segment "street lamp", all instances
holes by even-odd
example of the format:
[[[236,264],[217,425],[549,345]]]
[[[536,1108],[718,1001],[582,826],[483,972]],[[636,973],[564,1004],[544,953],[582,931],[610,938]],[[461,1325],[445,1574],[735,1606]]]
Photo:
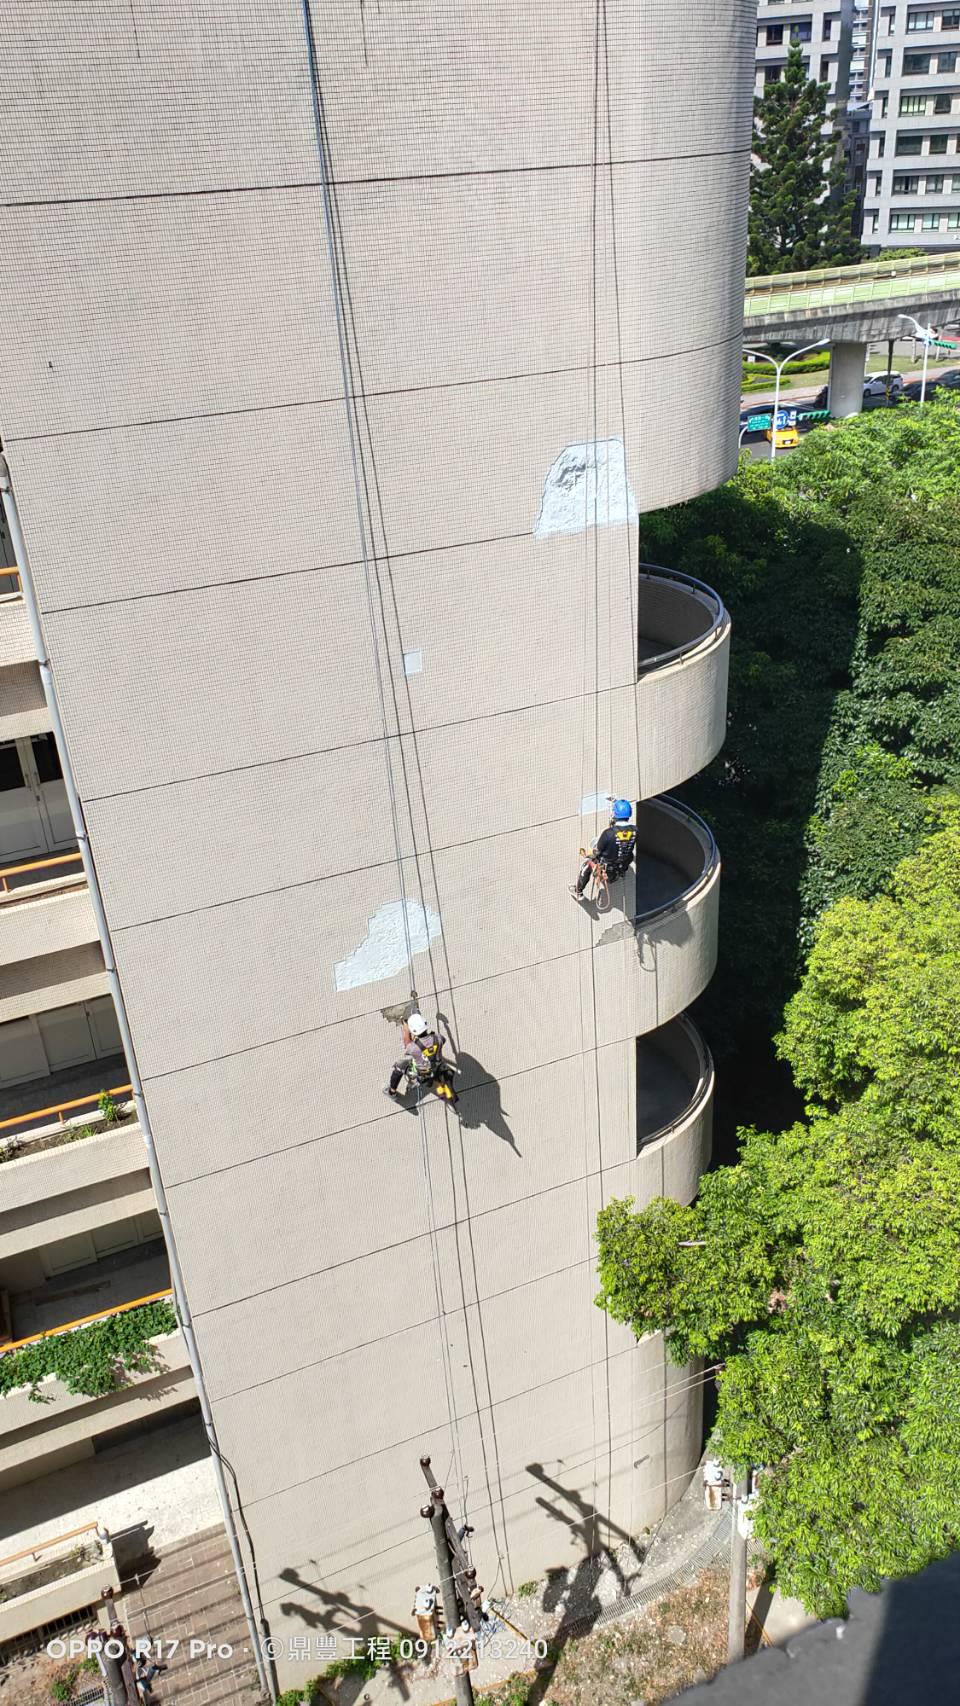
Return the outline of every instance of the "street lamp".
[[[910,321],[915,330],[915,336],[923,342],[924,352],[920,397],[919,402],[922,409],[925,399],[926,391],[929,350],[932,341],[936,341],[937,335],[936,329],[932,327],[923,328],[916,318],[908,314],[900,313],[897,317]]]
[[[771,460],[775,459],[777,440],[777,418],[779,411],[779,399],[782,373],[790,361],[806,353],[829,344],[829,338],[823,338],[792,352],[779,363],[772,357],[762,352],[744,346],[745,352],[753,357],[767,362],[775,368],[776,376],[771,441]]]

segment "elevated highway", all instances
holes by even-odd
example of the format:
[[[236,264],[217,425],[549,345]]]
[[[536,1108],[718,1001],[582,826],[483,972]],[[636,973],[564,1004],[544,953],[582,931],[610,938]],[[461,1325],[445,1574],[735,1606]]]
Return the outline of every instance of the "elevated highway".
[[[942,328],[960,323],[960,256],[955,254],[869,263],[863,265],[747,278],[744,305],[744,339],[749,344],[779,343],[803,345],[825,337],[831,344],[830,407],[835,416],[859,413],[867,347],[872,342],[904,337],[906,331],[900,315],[912,315],[923,324]]]

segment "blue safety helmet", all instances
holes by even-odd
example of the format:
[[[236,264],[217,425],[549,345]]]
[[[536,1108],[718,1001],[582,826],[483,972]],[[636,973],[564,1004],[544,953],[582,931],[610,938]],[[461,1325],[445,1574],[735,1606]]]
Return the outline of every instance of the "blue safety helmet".
[[[629,801],[621,798],[614,801],[612,811],[614,821],[621,822],[629,821],[632,815],[632,806]]]

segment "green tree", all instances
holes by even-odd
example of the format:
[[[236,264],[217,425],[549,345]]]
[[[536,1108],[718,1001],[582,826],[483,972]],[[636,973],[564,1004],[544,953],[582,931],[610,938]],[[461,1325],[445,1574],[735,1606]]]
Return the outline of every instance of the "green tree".
[[[599,1215],[600,1305],[639,1335],[661,1330],[677,1363],[702,1355],[722,1362],[716,1437],[719,1450],[738,1467],[763,1466],[756,1530],[775,1557],[780,1584],[820,1616],[840,1612],[850,1589],[914,1570],[960,1544],[960,1075],[960,809],[945,801],[941,827],[895,868],[888,893],[868,901],[846,897],[823,915],[800,990],[789,1005],[779,1045],[805,1097],[806,1116],[780,1135],[747,1130],[738,1164],[707,1176],[693,1207],[659,1199],[637,1214],[629,1200],[611,1202]]]
[[[755,275],[855,263],[863,258],[855,227],[855,197],[844,189],[845,168],[839,154],[836,131],[825,131],[828,85],[808,79],[800,47],[792,46],[782,80],[768,85],[755,106],[749,233],[748,272]]]
[[[926,258],[930,251],[915,247],[905,247],[901,249],[895,248],[883,249],[876,258],[880,262],[906,260],[917,258]]]

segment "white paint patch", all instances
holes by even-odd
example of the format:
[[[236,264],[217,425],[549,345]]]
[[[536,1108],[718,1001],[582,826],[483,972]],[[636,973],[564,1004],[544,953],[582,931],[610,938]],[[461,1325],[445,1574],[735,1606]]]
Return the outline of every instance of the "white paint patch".
[[[409,677],[422,672],[423,666],[423,655],[422,650],[416,649],[404,653],[403,657],[405,676]]]
[[[441,920],[428,906],[425,912],[419,901],[407,900],[386,902],[368,922],[368,932],[363,942],[345,959],[335,965],[335,988],[340,991],[384,980],[405,969],[408,962],[403,918],[405,905],[411,946],[413,953],[425,951],[431,941],[441,935]]]
[[[636,500],[627,477],[623,442],[617,438],[568,445],[554,462],[546,478],[541,506],[534,529],[535,537],[541,538],[557,533],[585,531],[590,525],[605,526],[638,520]]]
[[[580,815],[587,815],[604,811],[608,809],[614,796],[607,793],[597,793],[582,797],[580,804]]]

